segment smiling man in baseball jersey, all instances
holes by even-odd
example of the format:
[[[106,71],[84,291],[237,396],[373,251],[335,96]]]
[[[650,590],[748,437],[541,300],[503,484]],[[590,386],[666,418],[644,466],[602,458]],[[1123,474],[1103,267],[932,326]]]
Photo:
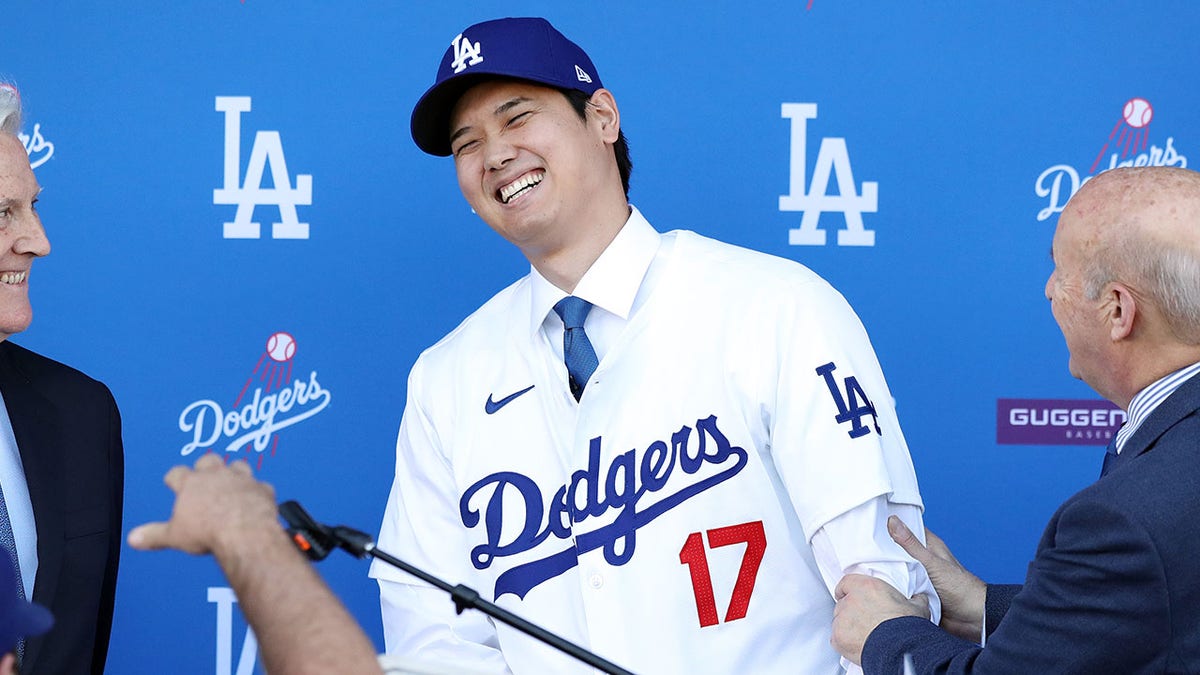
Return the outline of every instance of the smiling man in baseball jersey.
[[[617,103],[584,52],[542,19],[503,19],[474,25],[455,37],[412,117],[413,138],[430,155],[453,155],[460,189],[475,212],[530,260],[531,272],[483,305],[414,364],[397,447],[397,467],[378,545],[421,567],[480,590],[484,595],[633,671],[650,673],[839,672],[839,658],[829,644],[833,588],[847,571],[881,576],[905,594],[933,593],[926,575],[886,534],[886,518],[894,513],[921,534],[921,502],[909,455],[876,357],[860,321],[839,293],[802,265],[676,230],[660,235],[627,200],[630,166]],[[514,673],[589,672],[555,652],[474,612],[456,615],[446,595],[376,561],[370,573],[380,582],[387,649],[475,669]]]

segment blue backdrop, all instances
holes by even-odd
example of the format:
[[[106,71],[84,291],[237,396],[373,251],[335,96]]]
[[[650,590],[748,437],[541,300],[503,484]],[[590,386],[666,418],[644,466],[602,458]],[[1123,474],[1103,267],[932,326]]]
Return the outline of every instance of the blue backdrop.
[[[1067,353],[1043,295],[1055,214],[1078,181],[1120,162],[1186,165],[1200,145],[1200,92],[1195,85],[1200,6],[1191,2],[769,2],[441,3],[240,1],[86,3],[16,0],[7,4],[0,72],[23,88],[30,156],[44,191],[40,207],[54,251],[33,270],[34,326],[14,341],[80,368],[111,386],[124,414],[127,461],[126,528],[169,513],[171,496],[160,480],[167,468],[251,433],[238,449],[285,498],[299,498],[318,518],[376,532],[388,490],[407,373],[418,353],[528,267],[519,254],[474,217],[457,190],[451,162],[418,152],[408,136],[408,114],[454,34],[475,21],[507,15],[544,15],[587,50],[618,101],[635,162],[631,199],[659,229],[683,228],[806,263],[843,291],[868,327],[893,390],[927,503],[927,520],[969,567],[991,581],[1019,581],[1052,509],[1097,474],[1107,431],[1068,412],[1098,397],[1066,372]],[[248,672],[253,662],[238,613],[222,623],[224,578],[209,559],[124,550],[109,672]],[[381,646],[376,587],[363,563],[341,555],[322,564],[321,572]],[[225,238],[241,200],[260,226],[258,238]],[[239,417],[220,430],[215,416],[232,411]],[[1015,424],[1025,441],[999,443]]]

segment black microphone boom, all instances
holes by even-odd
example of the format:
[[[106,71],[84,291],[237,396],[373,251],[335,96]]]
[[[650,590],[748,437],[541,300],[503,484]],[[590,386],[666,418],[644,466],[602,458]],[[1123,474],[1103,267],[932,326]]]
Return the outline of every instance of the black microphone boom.
[[[343,526],[328,527],[317,522],[295,500],[281,503],[278,511],[290,526],[287,531],[297,546],[312,561],[322,561],[334,548],[341,548],[360,559],[368,555],[379,559],[448,593],[451,597],[459,614],[470,607],[533,637],[591,666],[611,675],[634,675],[630,672],[573,643],[482,598],[478,592],[462,584],[452,585],[376,548],[375,543],[366,533]]]

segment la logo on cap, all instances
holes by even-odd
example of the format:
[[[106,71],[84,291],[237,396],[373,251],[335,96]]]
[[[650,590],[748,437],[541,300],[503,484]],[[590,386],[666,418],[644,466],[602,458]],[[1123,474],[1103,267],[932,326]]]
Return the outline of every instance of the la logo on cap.
[[[455,59],[451,64],[455,73],[460,73],[469,65],[474,66],[484,61],[479,42],[472,43],[470,40],[463,38],[463,34],[459,33],[454,39],[452,43],[454,48]]]

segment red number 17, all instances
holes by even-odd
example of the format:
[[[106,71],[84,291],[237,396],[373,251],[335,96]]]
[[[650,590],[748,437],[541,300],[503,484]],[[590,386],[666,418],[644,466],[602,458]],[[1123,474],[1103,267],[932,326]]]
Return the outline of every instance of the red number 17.
[[[727,622],[745,617],[759,567],[764,556],[767,543],[762,521],[754,521],[707,531],[709,547],[716,548],[738,543],[747,543],[737,579],[724,621]],[[679,555],[681,563],[689,567],[701,628],[719,623],[713,588],[702,533],[694,532],[689,535]]]

